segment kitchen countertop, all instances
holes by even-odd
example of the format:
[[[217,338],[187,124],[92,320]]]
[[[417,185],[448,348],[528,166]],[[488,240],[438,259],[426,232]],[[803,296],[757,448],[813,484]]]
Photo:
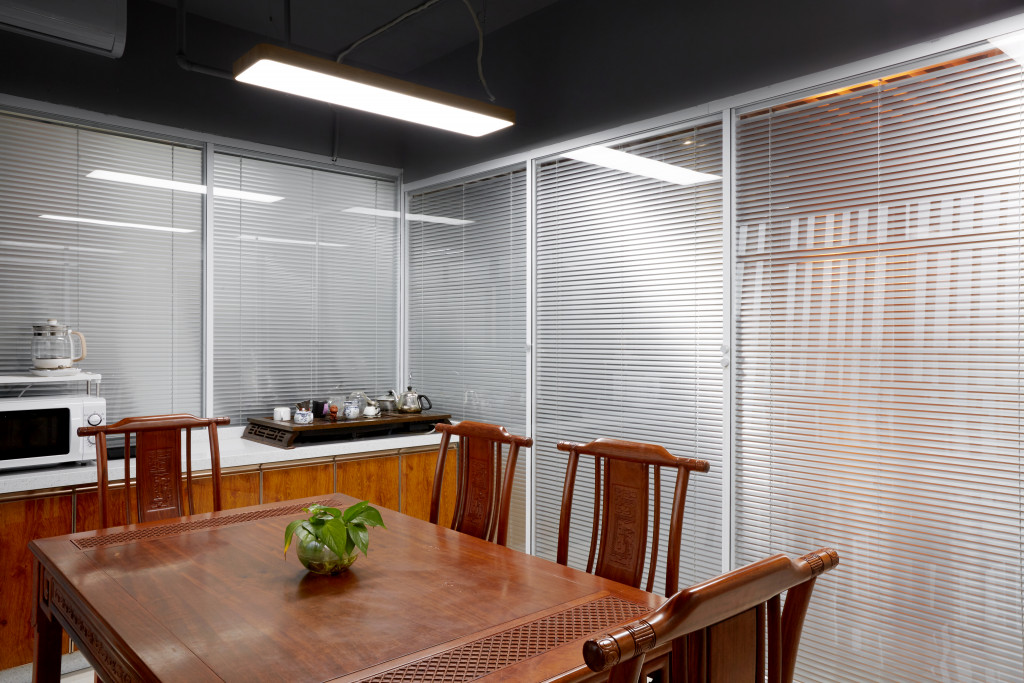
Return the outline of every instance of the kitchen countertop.
[[[408,448],[418,448],[439,444],[441,435],[433,432],[428,433],[381,437],[373,437],[341,441],[299,445],[292,449],[284,449],[241,439],[245,426],[229,426],[218,429],[222,470],[228,468],[324,457],[351,455]],[[93,484],[97,481],[95,459],[78,463],[53,467],[7,471],[0,473],[0,495],[30,491]],[[204,431],[195,431],[192,438],[192,460],[194,473],[210,469],[209,441]],[[109,479],[113,481],[123,479],[124,460],[111,460],[108,464]]]

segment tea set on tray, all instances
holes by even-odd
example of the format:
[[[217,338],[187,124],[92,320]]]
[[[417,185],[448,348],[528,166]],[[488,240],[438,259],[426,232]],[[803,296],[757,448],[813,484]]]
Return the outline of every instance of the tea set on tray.
[[[371,399],[362,391],[351,392],[346,398],[332,397],[325,401],[308,401],[297,403],[293,418],[289,407],[279,407],[274,409],[273,420],[286,421],[293,419],[296,424],[311,424],[315,418],[322,418],[331,421],[378,417],[385,413],[417,413],[433,407],[428,396],[415,392],[410,385],[406,391],[399,394],[392,390],[386,395]]]

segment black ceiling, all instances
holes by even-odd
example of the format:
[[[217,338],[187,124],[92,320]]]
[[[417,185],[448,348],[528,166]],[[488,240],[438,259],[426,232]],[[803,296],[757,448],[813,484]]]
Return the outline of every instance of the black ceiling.
[[[464,96],[486,99],[476,69],[477,33],[466,3],[470,3],[485,28],[483,70],[498,105],[516,110],[516,126],[477,139],[307,100],[180,68],[177,58],[177,0],[128,0],[128,26],[123,57],[111,59],[13,33],[0,33],[0,92],[31,102],[43,101],[80,110],[87,121],[97,112],[132,127],[133,120],[163,125],[187,135],[191,131],[342,159],[402,168],[408,181],[432,176],[592,133],[603,135],[614,127],[708,103],[716,100],[870,57],[1024,11],[1024,0],[873,0],[823,3],[818,0],[735,0],[727,3],[663,0],[442,0],[353,50],[344,62]],[[227,73],[234,60],[262,41],[330,57],[424,0],[186,0],[187,60]]]
[[[470,11],[472,6],[485,36],[560,0],[468,0],[442,0],[428,6],[426,0],[185,0],[186,16],[197,16],[267,38],[274,42],[333,57],[360,39],[416,8],[425,7],[360,45],[349,54],[345,61],[392,74],[406,74],[462,47],[477,44],[479,34]],[[178,0],[155,0],[159,3],[177,9]]]

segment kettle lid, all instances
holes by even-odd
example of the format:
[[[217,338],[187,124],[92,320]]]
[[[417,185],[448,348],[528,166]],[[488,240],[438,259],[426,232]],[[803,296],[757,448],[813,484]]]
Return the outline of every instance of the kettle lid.
[[[57,319],[52,318],[41,324],[33,324],[33,333],[37,335],[63,335],[67,333],[67,326],[58,323]]]

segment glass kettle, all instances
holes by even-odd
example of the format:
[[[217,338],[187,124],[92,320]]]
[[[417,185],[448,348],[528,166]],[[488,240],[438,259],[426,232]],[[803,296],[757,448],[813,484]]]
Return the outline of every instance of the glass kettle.
[[[72,368],[73,363],[83,360],[86,356],[87,350],[85,337],[79,332],[71,330],[65,325],[59,324],[56,319],[48,319],[46,323],[33,325],[32,350],[33,368],[40,370],[59,370]],[[72,336],[77,336],[80,342],[81,352],[76,358]]]

